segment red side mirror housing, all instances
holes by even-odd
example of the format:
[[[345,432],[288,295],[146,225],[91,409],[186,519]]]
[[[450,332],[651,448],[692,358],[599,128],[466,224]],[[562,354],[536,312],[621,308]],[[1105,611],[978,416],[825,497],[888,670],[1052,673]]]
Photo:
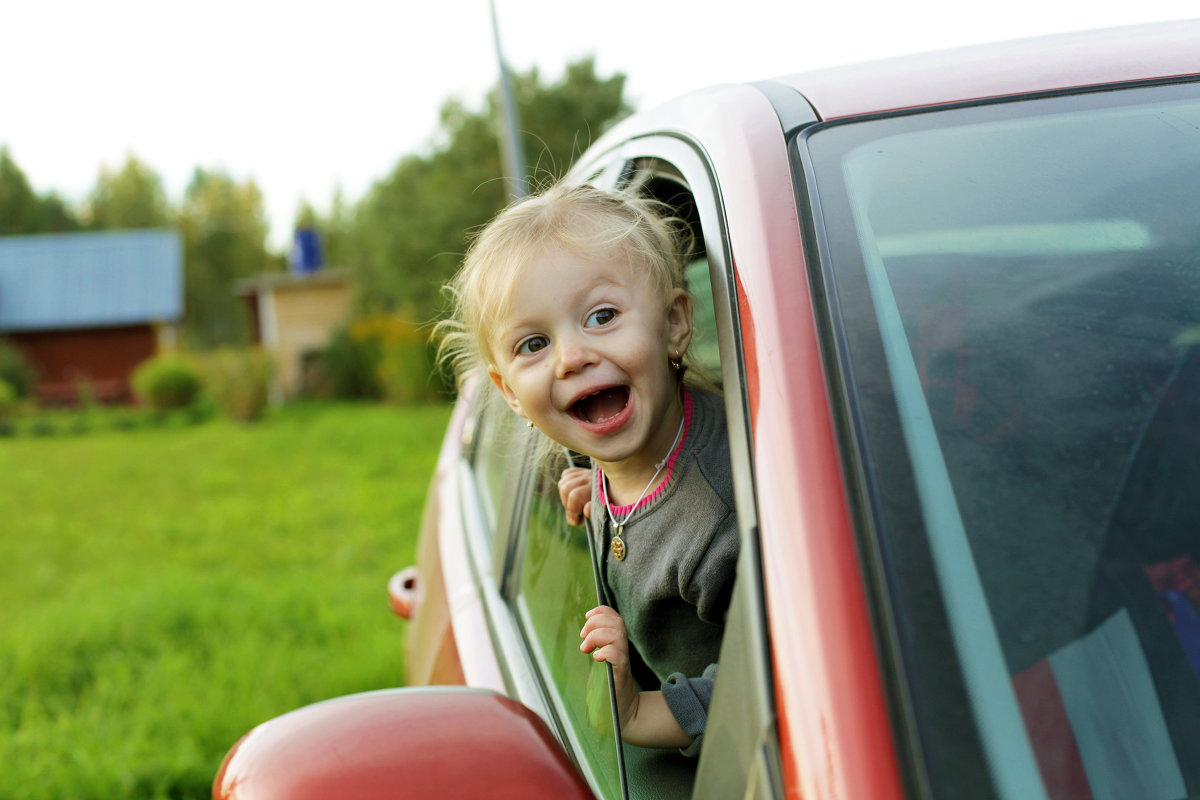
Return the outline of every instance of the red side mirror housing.
[[[262,724],[245,735],[227,755],[213,783],[213,800],[367,800],[401,800],[436,797],[451,800],[503,799],[546,800],[594,799],[591,791],[543,720],[521,703],[489,691],[458,687],[401,688],[347,696],[304,707]]]

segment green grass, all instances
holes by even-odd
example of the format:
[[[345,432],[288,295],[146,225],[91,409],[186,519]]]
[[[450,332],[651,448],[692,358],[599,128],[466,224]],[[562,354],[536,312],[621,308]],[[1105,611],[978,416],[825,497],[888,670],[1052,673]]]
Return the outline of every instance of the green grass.
[[[294,707],[341,694],[399,685],[403,679],[403,625],[388,611],[386,578],[413,560],[420,515],[448,407],[316,406],[287,408],[255,426],[239,426],[215,420],[196,425],[97,431],[83,436],[0,438],[0,799],[205,798],[224,753],[248,728]]]

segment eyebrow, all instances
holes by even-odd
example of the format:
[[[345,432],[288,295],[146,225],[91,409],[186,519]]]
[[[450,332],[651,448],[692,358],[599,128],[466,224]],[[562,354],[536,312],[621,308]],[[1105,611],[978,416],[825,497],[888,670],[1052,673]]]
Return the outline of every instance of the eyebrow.
[[[534,331],[541,327],[530,322],[527,318],[521,317],[513,324],[507,325],[499,320],[491,327],[495,334],[493,338],[501,342],[510,349],[512,344],[527,334],[518,332],[527,327]],[[588,284],[569,294],[565,304],[569,305],[594,292],[610,289],[617,289],[626,291],[632,294],[635,290],[627,283],[614,280],[607,276],[592,283]],[[505,303],[511,311],[515,306],[510,296]]]

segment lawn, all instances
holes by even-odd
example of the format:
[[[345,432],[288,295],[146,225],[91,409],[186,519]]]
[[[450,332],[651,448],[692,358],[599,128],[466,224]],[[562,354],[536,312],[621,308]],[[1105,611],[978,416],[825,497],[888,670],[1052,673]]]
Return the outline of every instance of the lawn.
[[[403,679],[403,625],[388,610],[385,585],[390,574],[412,562],[421,508],[449,408],[445,406],[304,405],[281,410],[260,424],[241,427],[225,421],[38,437],[0,438],[0,784],[0,798],[15,799],[208,798],[213,775],[228,748],[251,726],[295,707],[336,695],[400,685]]]

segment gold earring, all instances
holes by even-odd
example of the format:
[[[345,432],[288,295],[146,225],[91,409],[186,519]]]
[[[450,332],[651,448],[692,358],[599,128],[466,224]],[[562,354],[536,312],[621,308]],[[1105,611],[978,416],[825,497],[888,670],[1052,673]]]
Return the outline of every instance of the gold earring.
[[[670,358],[669,363],[671,367],[675,372],[679,372],[681,370],[682,366],[680,361],[674,358]]]
[[[527,420],[527,426],[531,431],[534,427],[534,423],[533,425],[532,420]]]

